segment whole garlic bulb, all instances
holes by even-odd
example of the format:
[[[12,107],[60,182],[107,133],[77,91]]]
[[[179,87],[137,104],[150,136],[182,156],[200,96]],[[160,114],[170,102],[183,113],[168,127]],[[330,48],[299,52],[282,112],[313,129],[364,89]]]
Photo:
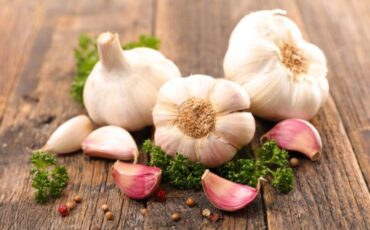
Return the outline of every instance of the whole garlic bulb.
[[[243,88],[234,82],[222,79],[215,79],[209,76],[203,75],[193,75],[186,78],[178,78],[170,80],[162,86],[158,93],[158,99],[153,111],[153,120],[156,128],[154,136],[155,144],[160,146],[168,155],[173,155],[177,152],[186,155],[190,160],[199,162],[209,167],[216,167],[232,159],[236,153],[238,149],[249,143],[254,136],[255,128],[255,121],[251,113],[245,111],[249,108],[250,102],[249,97]]]
[[[326,59],[322,51],[316,46],[303,40],[300,30],[294,22],[284,16],[286,12],[279,9],[254,12],[244,17],[233,30],[229,42],[229,46],[224,61],[224,70],[226,78],[237,82],[245,88],[251,98],[251,109],[252,113],[263,118],[276,121],[288,118],[299,118],[308,120],[316,114],[328,97],[329,87],[326,77],[327,72]]]
[[[122,51],[117,34],[107,32],[100,34],[97,41],[100,60],[95,66],[88,78],[85,85],[83,94],[85,106],[91,119],[99,125],[107,125],[105,124],[120,126],[130,131],[134,131],[153,124],[151,113],[156,100],[156,94],[159,89],[167,80],[181,76],[179,71],[175,64],[166,58],[159,52],[149,48],[137,48],[126,51]]]

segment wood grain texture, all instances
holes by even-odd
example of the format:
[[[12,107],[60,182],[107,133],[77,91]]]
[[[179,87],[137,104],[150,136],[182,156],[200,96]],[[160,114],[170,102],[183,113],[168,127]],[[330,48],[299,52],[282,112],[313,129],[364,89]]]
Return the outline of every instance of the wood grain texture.
[[[151,0],[129,1],[102,0],[62,1],[23,0],[0,1],[0,60],[0,229],[90,229],[96,226],[105,229],[368,229],[370,225],[370,196],[369,192],[370,170],[370,117],[369,96],[370,80],[366,71],[370,65],[369,53],[370,27],[370,2],[365,0],[352,2],[343,0],[328,1],[292,0],[284,1],[198,0]],[[73,51],[80,33],[85,32],[92,34],[110,30],[119,33],[122,41],[135,40],[141,33],[157,35],[161,41],[161,51],[178,65],[184,76],[200,73],[223,78],[222,63],[230,33],[241,17],[253,10],[280,8],[288,10],[288,16],[298,24],[306,38],[322,48],[328,60],[331,96],[325,106],[312,121],[321,133],[324,147],[323,158],[319,163],[310,161],[299,155],[300,166],[295,169],[296,189],[287,195],[277,193],[269,186],[264,186],[260,196],[246,209],[233,213],[220,212],[212,207],[201,191],[179,191],[163,184],[168,196],[166,202],[159,202],[152,198],[146,201],[134,201],[124,197],[114,184],[110,175],[113,161],[85,157],[78,153],[58,158],[60,162],[67,165],[71,180],[62,197],[46,205],[36,205],[33,199],[33,190],[30,185],[29,164],[28,160],[31,150],[40,147],[56,127],[70,117],[85,112],[69,97],[69,88],[75,72]],[[57,212],[58,204],[66,201],[77,194],[82,194],[83,200],[68,218],[61,218]],[[199,214],[204,207],[224,216],[216,223],[212,223]],[[274,124],[258,120],[258,130],[252,145],[259,146],[258,137]],[[114,221],[106,221],[99,207],[106,202],[115,215]],[[139,145],[151,132],[149,128],[133,134]],[[193,208],[186,207],[185,199],[191,196],[199,203]],[[182,220],[174,223],[169,216],[175,211],[181,211]],[[148,208],[148,214],[143,217],[138,210],[143,207]]]

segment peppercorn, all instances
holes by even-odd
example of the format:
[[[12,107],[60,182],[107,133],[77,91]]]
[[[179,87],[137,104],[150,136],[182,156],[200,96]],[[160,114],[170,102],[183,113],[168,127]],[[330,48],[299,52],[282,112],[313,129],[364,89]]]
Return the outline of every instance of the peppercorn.
[[[75,201],[71,200],[73,201],[70,201],[66,202],[66,206],[70,209],[68,210],[72,210],[75,206],[76,202],[75,204]]]
[[[173,221],[177,221],[181,219],[181,217],[180,213],[176,212],[171,215],[171,218]]]
[[[114,217],[112,212],[108,211],[105,213],[105,216],[108,221],[109,220],[113,220]]]
[[[293,158],[290,159],[290,166],[293,167],[297,167],[299,164],[299,160],[298,159],[293,157]]]
[[[105,212],[107,212],[109,209],[107,204],[103,204],[101,207],[101,209]]]
[[[156,193],[156,197],[157,201],[163,202],[166,198],[166,194],[164,190],[162,189],[161,189]]]
[[[80,195],[76,195],[73,199],[76,203],[80,203],[82,201],[82,197]]]
[[[147,209],[146,208],[142,208],[141,207],[140,212],[142,215],[146,215],[147,213]]]
[[[62,204],[60,204],[58,208],[58,210],[61,216],[65,217],[66,216],[69,214],[69,210],[67,206],[68,205]]]
[[[196,205],[196,201],[191,197],[190,197],[186,200],[186,204],[190,207],[192,207]]]

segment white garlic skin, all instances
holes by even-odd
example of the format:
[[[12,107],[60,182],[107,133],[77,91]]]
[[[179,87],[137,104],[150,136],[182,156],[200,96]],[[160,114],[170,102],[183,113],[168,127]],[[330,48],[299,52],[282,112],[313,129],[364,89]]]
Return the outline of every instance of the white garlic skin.
[[[89,115],[93,121],[99,125],[113,125],[120,126],[130,131],[134,131],[153,124],[151,112],[156,100],[156,95],[158,90],[167,80],[182,76],[174,63],[167,59],[158,51],[148,48],[137,48],[126,51],[122,50],[118,39],[118,35],[107,32],[100,35],[98,39],[98,45],[100,61],[95,65],[86,82],[83,95],[84,99],[84,103]]]
[[[227,52],[224,59],[224,70],[226,78],[237,82],[245,88],[251,98],[251,110],[254,115],[270,120],[278,121],[289,118],[299,118],[308,120],[315,116],[320,108],[325,102],[329,93],[329,85],[326,78],[327,70],[326,58],[321,50],[316,46],[303,40],[300,30],[294,22],[285,16],[286,12],[282,10],[267,10],[252,13],[244,17],[237,25],[234,29],[231,35]],[[296,74],[286,67],[282,61],[283,54],[281,48],[283,44],[287,44],[292,45],[297,48],[304,58],[306,65],[305,71]]]
[[[86,137],[91,133],[93,129],[93,125],[89,118],[85,115],[81,115],[74,117],[65,122],[61,125],[54,131],[45,145],[39,151],[46,151],[54,153],[59,154],[71,153],[81,149],[81,144]]]

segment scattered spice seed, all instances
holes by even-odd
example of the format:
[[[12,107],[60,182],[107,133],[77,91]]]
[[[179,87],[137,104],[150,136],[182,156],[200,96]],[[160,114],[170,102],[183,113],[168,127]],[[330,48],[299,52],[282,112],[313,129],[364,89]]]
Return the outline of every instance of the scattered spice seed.
[[[108,221],[109,220],[113,220],[114,217],[112,212],[108,211],[105,213],[105,216]]]
[[[76,203],[80,203],[82,201],[82,197],[80,195],[76,195],[73,199]]]
[[[217,222],[220,218],[220,215],[216,213],[211,213],[213,214],[210,214],[207,218],[213,223]]]
[[[210,216],[211,212],[208,208],[206,208],[202,210],[202,215],[206,217]]]
[[[66,205],[70,211],[71,210],[75,207],[76,202],[75,204],[75,201],[71,200],[73,201],[70,201],[66,202]]]
[[[190,197],[186,200],[186,204],[190,207],[194,207],[196,205],[196,201],[191,197]]]
[[[62,203],[62,204],[59,205],[58,210],[61,216],[65,217],[66,216],[69,214],[69,210],[67,206],[68,205],[66,205]]]
[[[141,207],[140,212],[142,215],[146,215],[148,211],[147,210],[146,208],[142,208]]]
[[[107,204],[103,204],[101,207],[101,209],[105,212],[107,212],[109,209]]]
[[[177,221],[181,219],[181,217],[180,213],[176,212],[171,215],[171,218],[173,221]]]
[[[293,167],[297,167],[299,164],[299,160],[298,159],[293,157],[293,158],[290,159],[290,166]]]
[[[163,202],[163,200],[164,202],[166,198],[166,194],[164,190],[162,189],[158,189],[160,190],[156,193],[156,197],[157,201]]]

